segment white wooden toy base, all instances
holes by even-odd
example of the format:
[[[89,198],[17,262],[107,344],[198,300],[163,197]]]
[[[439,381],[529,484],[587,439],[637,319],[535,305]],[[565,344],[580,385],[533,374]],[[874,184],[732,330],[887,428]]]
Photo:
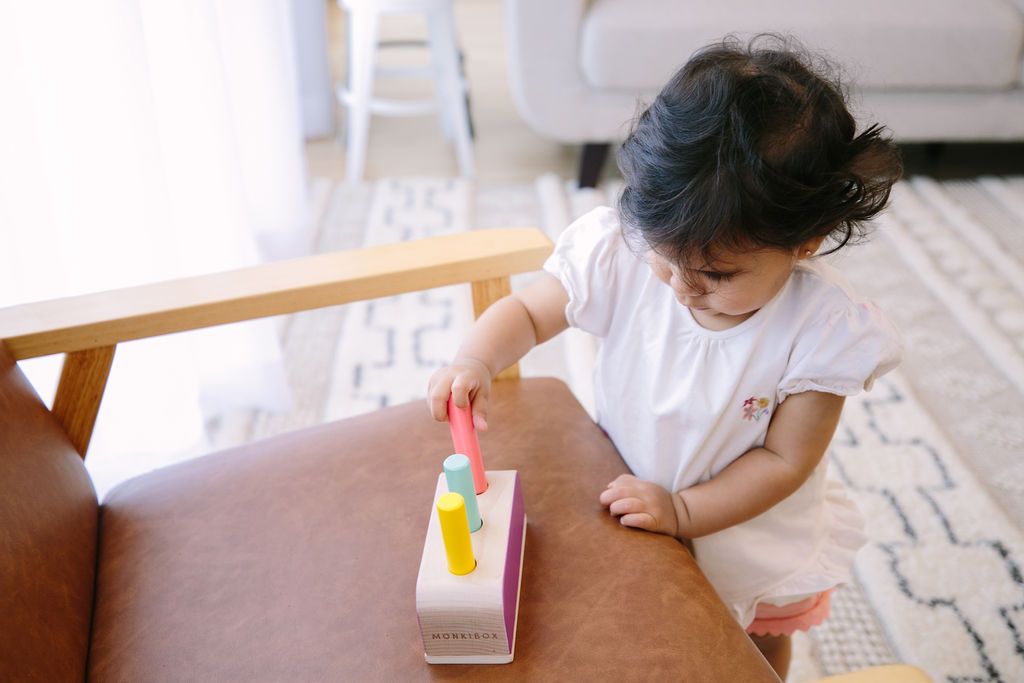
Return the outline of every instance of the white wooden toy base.
[[[435,664],[498,664],[512,662],[514,654],[526,526],[526,518],[518,472],[513,470],[487,472],[488,489],[477,497],[483,526],[470,536],[477,568],[465,575],[456,575],[449,572],[436,506],[438,498],[448,490],[444,474],[439,477],[431,512],[416,588],[416,604],[427,663]]]

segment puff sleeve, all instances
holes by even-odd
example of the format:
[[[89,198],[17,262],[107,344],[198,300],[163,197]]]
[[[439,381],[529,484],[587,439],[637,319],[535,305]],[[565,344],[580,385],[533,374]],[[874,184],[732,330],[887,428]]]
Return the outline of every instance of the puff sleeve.
[[[872,303],[846,300],[845,304],[822,315],[805,328],[795,341],[790,361],[778,388],[777,403],[781,404],[789,395],[809,391],[818,391],[844,396],[852,396],[863,390],[870,390],[875,380],[897,366],[902,357],[902,340],[898,331],[883,312]]]
[[[544,270],[558,278],[568,293],[569,300],[565,310],[566,319],[569,325],[599,337],[607,336],[614,311],[620,297],[618,263],[621,258],[620,250],[626,249],[616,212],[608,206],[594,209],[575,221],[559,236],[553,252],[543,265]]]

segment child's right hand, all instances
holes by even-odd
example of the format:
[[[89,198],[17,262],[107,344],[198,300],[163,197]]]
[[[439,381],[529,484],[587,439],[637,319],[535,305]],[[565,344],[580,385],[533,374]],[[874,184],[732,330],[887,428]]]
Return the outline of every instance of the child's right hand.
[[[447,421],[447,403],[450,395],[457,407],[464,407],[471,402],[474,425],[477,430],[484,431],[488,428],[486,418],[488,401],[492,379],[490,371],[482,361],[470,358],[457,359],[452,365],[437,370],[430,379],[428,386],[428,404],[432,417],[439,421]]]

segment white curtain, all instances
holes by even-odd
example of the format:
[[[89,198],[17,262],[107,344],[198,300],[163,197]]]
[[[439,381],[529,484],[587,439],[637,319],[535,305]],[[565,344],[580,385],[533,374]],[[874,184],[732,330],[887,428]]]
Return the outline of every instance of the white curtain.
[[[246,266],[265,260],[305,253],[309,244],[305,173],[288,0],[109,0],[28,2],[0,0],[0,307]],[[203,419],[241,404],[283,410],[289,398],[273,321],[262,321],[119,345],[87,463],[100,494],[125,477],[206,451]],[[47,358],[21,364],[44,397],[52,398],[61,359]]]

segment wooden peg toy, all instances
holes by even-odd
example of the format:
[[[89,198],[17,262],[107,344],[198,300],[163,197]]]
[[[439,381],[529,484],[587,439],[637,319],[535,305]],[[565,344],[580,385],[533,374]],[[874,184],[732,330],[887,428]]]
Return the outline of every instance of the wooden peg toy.
[[[511,662],[514,657],[526,527],[527,522],[520,478],[516,470],[488,471],[484,479],[486,491],[475,492],[475,478],[471,476],[473,456],[459,452],[444,460],[444,472],[438,476],[416,587],[416,604],[426,661],[430,663],[498,664]],[[456,412],[448,404],[453,436],[467,424],[472,430],[472,415],[468,409],[464,415],[466,421],[457,429],[451,416]],[[480,523],[474,531],[473,505]],[[482,467],[478,443],[474,453]]]

